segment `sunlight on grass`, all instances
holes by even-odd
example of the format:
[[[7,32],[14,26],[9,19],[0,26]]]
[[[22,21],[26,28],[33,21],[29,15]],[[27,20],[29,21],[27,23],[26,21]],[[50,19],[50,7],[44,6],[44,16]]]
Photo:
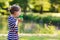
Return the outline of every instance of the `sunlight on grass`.
[[[20,35],[19,40],[60,40],[60,36],[21,36]],[[7,37],[3,36],[0,36],[0,40],[7,40]]]

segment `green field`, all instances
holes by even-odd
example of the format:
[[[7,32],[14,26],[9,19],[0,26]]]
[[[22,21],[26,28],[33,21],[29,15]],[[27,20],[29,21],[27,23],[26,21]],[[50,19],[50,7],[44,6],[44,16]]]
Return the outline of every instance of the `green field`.
[[[35,23],[34,21],[33,25],[34,23],[33,27],[34,26],[32,29],[32,24],[29,20],[29,22],[26,22],[24,26],[21,22],[19,25],[19,33],[38,33],[43,34],[41,33],[49,34],[47,33],[51,34],[56,33],[60,34],[60,30],[59,32],[54,32],[57,31],[56,29],[55,31],[55,26],[53,25],[48,25],[48,28],[47,25],[43,24],[45,25],[40,25],[39,23]],[[0,17],[0,34],[7,34],[8,32],[8,20],[7,22],[8,18],[7,20],[8,16],[6,15],[3,16],[2,14]],[[48,13],[50,14],[47,13],[43,14],[35,13],[37,14],[31,13],[28,12],[26,15],[32,14],[34,16],[42,16],[43,17],[52,15],[50,16],[54,16],[60,17],[59,14],[60,16],[60,13],[56,14],[58,13],[52,13],[54,14]],[[45,26],[44,27],[44,28],[41,27]],[[46,14],[46,15],[45,16],[45,14]],[[37,19],[37,18],[36,17],[36,19]]]
[[[24,26],[21,26],[21,23],[19,27],[19,33],[21,32],[21,33],[36,33],[37,34],[38,33],[44,34],[45,33],[45,34],[53,34],[54,33],[60,34],[60,30],[59,31],[55,30],[55,26],[52,25],[52,26],[48,26],[49,28],[46,27],[46,25],[45,25],[45,28],[42,28],[40,24],[34,23],[35,24],[35,26],[32,31],[27,28],[30,28],[31,23],[28,22],[28,23],[25,23],[26,26],[26,29],[28,29],[28,31],[25,30],[23,31],[23,28]],[[60,40],[60,36],[51,37],[53,36],[49,37],[49,36],[22,36],[22,37],[19,37],[19,40]],[[8,26],[7,26],[8,23],[7,23],[7,20],[6,20],[7,19],[6,16],[1,17],[2,19],[0,19],[0,21],[1,23],[0,23],[0,34],[8,34]],[[0,36],[0,40],[7,40],[7,37],[4,36]],[[40,14],[41,16],[44,16],[45,14],[42,15]],[[59,14],[57,16],[60,17]],[[36,16],[36,14],[33,15]],[[39,14],[37,14],[38,16]],[[51,14],[49,14],[50,16]],[[56,15],[54,15],[55,17]],[[27,14],[28,15],[28,14]],[[46,15],[47,16],[47,15]],[[53,15],[52,15],[53,16]],[[29,27],[28,27],[29,26]]]
[[[60,37],[58,36],[54,37],[44,36],[38,37],[40,36],[28,36],[30,37],[26,36],[23,36],[18,39],[20,40],[60,40]],[[2,36],[1,38],[0,36],[0,40],[7,40],[7,37]]]

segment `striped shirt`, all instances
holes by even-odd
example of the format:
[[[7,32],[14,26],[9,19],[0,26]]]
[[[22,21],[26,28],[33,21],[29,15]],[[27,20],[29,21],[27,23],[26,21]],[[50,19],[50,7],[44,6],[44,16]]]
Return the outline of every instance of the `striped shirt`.
[[[9,30],[8,35],[8,40],[18,40],[18,26],[16,25],[16,21],[17,21],[13,16],[9,16],[8,19],[8,26]]]

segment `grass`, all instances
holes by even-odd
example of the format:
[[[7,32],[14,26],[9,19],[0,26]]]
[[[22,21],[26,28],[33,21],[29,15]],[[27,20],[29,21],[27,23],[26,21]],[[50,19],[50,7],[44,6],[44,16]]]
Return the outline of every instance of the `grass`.
[[[24,31],[26,31],[26,33],[30,33],[31,32],[31,33],[44,33],[47,32],[47,30],[41,28],[43,25],[40,26],[41,25],[36,23],[36,24],[34,24],[35,25],[35,27],[33,27],[33,28],[30,26],[32,24],[28,22],[28,23],[25,23],[26,27],[24,26],[23,25],[21,26],[21,25],[19,26],[19,34],[21,32],[22,29],[22,33],[24,33]],[[8,33],[8,23],[7,23],[7,16],[6,15],[4,16],[2,15],[2,19],[0,19],[1,23],[0,23],[0,34],[4,33],[3,34],[7,34]],[[48,16],[48,15],[54,15],[50,13],[48,14],[47,12],[46,14],[39,14],[39,13],[36,13],[35,14],[33,13],[33,15],[37,16],[38,15],[38,16],[44,16],[45,17],[44,15]],[[27,13],[27,16],[28,14],[32,14],[32,13]],[[25,28],[26,30],[23,30]],[[50,32],[50,30],[48,30]],[[23,28],[23,27],[25,27]],[[57,15],[56,15],[57,16]],[[2,25],[1,24],[2,24]],[[23,27],[22,27],[23,26]],[[31,29],[30,28],[31,28]],[[27,29],[28,29],[28,30]],[[29,30],[30,29],[30,30]],[[42,30],[42,31],[41,30]]]
[[[18,40],[60,40],[60,36],[51,37],[47,36],[23,36],[18,38],[20,39]],[[2,21],[4,22],[2,22],[3,26],[0,26],[1,27],[2,27],[0,30],[0,34],[3,34],[1,33],[6,34],[8,32],[8,28],[7,25],[6,20],[3,19]],[[59,16],[60,17],[58,13],[58,15],[52,14],[41,14],[39,15],[43,16],[48,15],[57,16],[58,17]],[[4,36],[0,36],[0,40],[7,40],[7,37]],[[35,16],[38,15],[40,14],[38,14],[34,14]],[[37,23],[36,26],[38,26],[38,29],[39,27]],[[57,32],[60,34],[60,31]],[[43,32],[46,32],[43,30],[42,28]],[[26,24],[29,25],[31,24]],[[35,30],[37,30],[36,28]],[[27,13],[27,15],[28,15],[28,14]],[[4,18],[4,17],[3,16],[3,18]],[[1,25],[1,24],[0,23],[0,25]],[[38,31],[37,32],[38,34]]]
[[[51,37],[47,36],[39,36],[41,37],[37,36],[23,36],[18,38],[20,39],[18,40],[60,40],[60,36]],[[7,40],[7,37],[2,36],[1,35],[0,40]]]
[[[21,40],[59,40],[60,38],[56,37],[51,37],[45,36],[47,37],[43,36],[39,37],[37,36],[34,36],[30,37],[22,37]]]

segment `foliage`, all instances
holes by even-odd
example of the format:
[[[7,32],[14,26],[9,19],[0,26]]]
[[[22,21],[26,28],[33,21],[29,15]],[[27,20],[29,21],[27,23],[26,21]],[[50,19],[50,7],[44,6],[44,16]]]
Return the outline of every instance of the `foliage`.
[[[43,23],[50,23],[51,22],[57,24],[55,23],[60,23],[60,17],[54,17],[50,15],[51,16],[42,17],[44,16],[37,16],[39,15],[34,16],[33,14],[29,14],[29,15],[24,16],[24,20],[28,20],[26,21],[30,20],[31,22],[31,20],[35,22],[36,22],[40,23],[39,22],[42,18]]]

